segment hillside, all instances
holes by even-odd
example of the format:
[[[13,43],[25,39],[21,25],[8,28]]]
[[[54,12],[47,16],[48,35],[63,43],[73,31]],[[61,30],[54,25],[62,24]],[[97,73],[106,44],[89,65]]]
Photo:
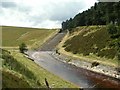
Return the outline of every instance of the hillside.
[[[50,73],[41,67],[39,66],[29,59],[28,59],[22,54],[17,51],[10,51],[2,50],[2,54],[0,56],[2,59],[2,68],[3,66],[2,73],[2,79],[3,77],[2,82],[3,82],[2,84],[3,88],[32,88],[37,87],[42,88],[40,87],[45,88],[46,88],[45,79],[46,77],[51,88],[55,87],[53,88],[68,87],[77,87],[72,84],[66,81],[65,81],[58,77]]]
[[[111,34],[108,33],[107,28],[106,26],[82,26],[80,27],[74,28],[71,32],[70,31],[66,41],[65,42],[63,46],[64,50],[80,57],[87,57],[87,60],[90,61],[92,57],[93,61],[96,60],[97,60],[103,63],[108,64],[106,63],[116,66],[118,66],[118,48],[120,47],[115,44],[120,41],[120,37],[113,39],[115,38],[111,38]]]
[[[74,17],[62,22],[62,29],[60,30],[67,31],[65,30],[69,31],[69,34],[66,41],[63,46],[64,48],[67,52],[71,52],[73,55],[77,55],[83,57],[83,58],[88,57],[87,60],[93,57],[90,61],[93,60],[97,60],[103,62],[103,61],[110,64],[111,62],[111,65],[114,64],[114,66],[118,66],[118,60],[120,60],[120,14],[120,2],[100,2],[96,3],[89,9],[80,13],[79,13]]]
[[[3,79],[2,84],[3,88],[12,87],[10,88],[14,87],[18,88],[23,87],[30,87],[30,82],[29,84],[25,77],[26,76],[30,79],[31,79],[30,75],[33,76],[33,73],[28,70],[28,68],[24,68],[26,67],[20,63],[11,55],[9,51],[3,50],[2,51],[1,57],[2,59],[2,68],[3,66],[2,73],[2,79],[3,77],[2,81]],[[28,74],[29,76],[27,76]]]
[[[23,42],[27,44],[30,48],[36,48],[43,44],[47,39],[55,35],[58,30],[52,29],[46,29],[30,28],[20,27],[6,26],[2,26],[2,46],[5,47],[16,47],[22,43]]]

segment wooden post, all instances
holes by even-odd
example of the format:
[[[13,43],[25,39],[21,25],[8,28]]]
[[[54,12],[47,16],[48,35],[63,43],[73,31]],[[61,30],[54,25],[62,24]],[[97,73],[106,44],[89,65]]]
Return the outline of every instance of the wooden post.
[[[45,83],[48,89],[49,87],[50,89],[49,84],[46,78],[45,79]]]

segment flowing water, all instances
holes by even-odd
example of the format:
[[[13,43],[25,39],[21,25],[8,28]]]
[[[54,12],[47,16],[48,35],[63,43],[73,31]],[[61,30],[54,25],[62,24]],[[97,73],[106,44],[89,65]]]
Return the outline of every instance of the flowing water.
[[[119,80],[105,75],[98,73],[93,72],[79,67],[77,67],[73,65],[68,64],[55,59],[55,58],[51,56],[52,51],[37,51],[39,52],[33,51],[35,52],[32,52],[29,54],[34,61],[41,66],[52,73],[60,77],[77,85],[84,88],[99,88],[97,87],[101,88],[99,87],[108,88],[116,88],[120,87],[119,82],[120,84],[120,81]]]

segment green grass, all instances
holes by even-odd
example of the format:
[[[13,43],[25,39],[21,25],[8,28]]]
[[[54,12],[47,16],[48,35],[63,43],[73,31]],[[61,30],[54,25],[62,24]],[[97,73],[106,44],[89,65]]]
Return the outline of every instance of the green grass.
[[[21,88],[22,87],[26,88],[30,88],[30,87],[29,83],[25,80],[25,78],[18,73],[16,72],[10,71],[12,70],[6,69],[4,68],[2,71],[2,86],[3,88],[7,87],[12,88]]]
[[[36,79],[36,78],[33,73],[34,72],[32,72],[23,64],[17,61],[18,60],[14,58],[11,54],[12,53],[5,50],[2,50],[2,67],[3,67],[2,71],[3,77],[5,79],[1,79],[3,80],[3,87],[10,87],[8,86],[13,87],[28,87],[28,85],[32,87],[33,87],[37,86]],[[26,81],[27,83],[28,81],[33,82],[31,83],[24,84]],[[20,86],[15,85],[17,84],[21,84],[20,85]],[[16,82],[18,81],[20,80],[20,82]],[[21,86],[22,84],[23,84],[25,85]],[[23,81],[23,83],[21,82]]]
[[[67,52],[71,52],[76,55],[79,56],[92,58],[93,56],[95,60],[95,57],[97,61],[97,57],[103,58],[105,59],[98,59],[104,62],[105,61],[113,63],[117,66],[118,65],[117,52],[118,54],[117,47],[114,46],[114,45],[120,38],[114,39],[112,39],[110,34],[108,32],[106,28],[106,26],[82,26],[84,27],[80,27],[75,29],[71,32],[70,33],[69,37],[68,37],[69,39],[65,42],[63,46]],[[81,32],[78,34],[74,35],[75,32]],[[74,37],[71,37],[72,36]],[[69,38],[70,37],[72,38]]]
[[[3,63],[3,70],[2,68],[3,76],[3,86],[6,87],[13,87],[11,88],[19,87],[23,88],[30,87],[46,87],[45,83],[45,79],[46,77],[49,83],[50,87],[55,88],[75,88],[78,86],[71,84],[73,83],[70,83],[58,77],[53,74],[52,74],[41,67],[29,59],[24,56],[23,54],[19,53],[19,51],[15,51],[11,50],[13,51],[3,51],[3,58],[2,56],[3,60],[2,59]],[[9,58],[9,59],[6,58],[10,57]]]
[[[22,42],[26,43],[28,46],[33,47],[34,47],[34,48],[39,46],[44,43],[46,39],[47,39],[51,36],[57,32],[57,30],[53,29],[49,30],[51,29],[46,29],[30,28],[16,27],[8,26],[2,26],[2,46],[5,47],[15,47],[19,46]]]

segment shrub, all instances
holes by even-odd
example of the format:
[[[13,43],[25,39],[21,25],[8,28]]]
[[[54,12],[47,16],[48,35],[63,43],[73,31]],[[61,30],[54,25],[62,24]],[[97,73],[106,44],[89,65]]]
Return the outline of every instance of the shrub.
[[[19,45],[19,49],[21,53],[23,53],[28,50],[26,44],[25,43],[21,43],[23,44]]]
[[[117,33],[117,29],[115,25],[114,24],[110,24],[107,26],[107,30],[109,34],[113,34],[112,35]]]

